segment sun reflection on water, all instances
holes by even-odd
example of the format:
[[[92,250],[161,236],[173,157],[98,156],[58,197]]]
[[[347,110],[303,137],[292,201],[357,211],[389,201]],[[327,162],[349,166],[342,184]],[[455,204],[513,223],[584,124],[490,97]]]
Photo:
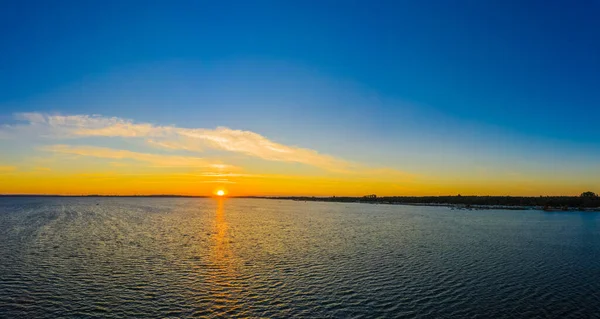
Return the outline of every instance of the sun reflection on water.
[[[217,202],[217,209],[215,215],[214,245],[213,257],[216,264],[223,265],[227,264],[228,260],[232,255],[229,248],[228,225],[225,216],[224,207],[224,203],[225,199],[219,198]]]
[[[225,198],[218,198],[216,211],[215,213],[213,239],[214,244],[210,256],[211,274],[208,278],[213,304],[213,313],[219,313],[225,315],[235,311],[240,307],[235,304],[241,288],[235,286],[236,279],[238,275],[235,269],[234,258],[231,248],[231,240],[229,232],[229,226],[226,219],[225,206]]]

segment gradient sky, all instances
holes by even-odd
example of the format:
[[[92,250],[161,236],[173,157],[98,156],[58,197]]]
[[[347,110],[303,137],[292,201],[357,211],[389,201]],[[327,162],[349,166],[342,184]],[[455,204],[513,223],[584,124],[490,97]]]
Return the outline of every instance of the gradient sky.
[[[179,194],[206,195],[224,187],[231,195],[425,195],[458,194],[525,195],[575,195],[587,190],[600,190],[600,1],[574,1],[69,1],[0,1],[0,193],[121,194]]]

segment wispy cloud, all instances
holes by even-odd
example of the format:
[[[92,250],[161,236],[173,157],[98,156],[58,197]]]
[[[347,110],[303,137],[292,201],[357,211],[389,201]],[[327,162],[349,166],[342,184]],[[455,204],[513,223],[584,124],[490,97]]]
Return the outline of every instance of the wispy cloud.
[[[254,178],[258,178],[263,176],[261,175],[252,174],[236,173],[232,173],[228,172],[224,173],[216,172],[205,172],[197,174],[192,174],[193,176],[206,177],[235,177]]]
[[[149,163],[155,166],[164,167],[180,167],[203,168],[221,169],[234,167],[224,164],[215,162],[211,162],[202,158],[186,156],[181,156],[141,153],[132,151],[90,146],[72,146],[59,144],[42,147],[42,150],[52,152],[82,156],[112,159],[124,159],[144,162]]]
[[[238,130],[225,127],[218,127],[214,129],[202,128],[184,128],[173,126],[163,126],[146,123],[137,123],[126,119],[96,115],[51,115],[40,113],[20,113],[15,115],[16,119],[27,123],[4,126],[0,128],[0,136],[8,137],[27,136],[33,138],[56,139],[70,139],[88,137],[117,137],[125,139],[142,139],[147,145],[167,151],[183,151],[201,153],[210,149],[231,152],[265,160],[303,164],[327,170],[332,172],[352,174],[352,173],[379,174],[381,169],[376,169],[306,148],[278,143],[252,131]],[[102,148],[89,146],[81,147],[62,145],[54,145],[46,149],[56,152],[114,159],[132,159],[163,166],[202,166],[219,164],[208,164],[204,159],[192,157],[160,155]],[[402,172],[392,169],[382,169],[388,174],[406,176]]]
[[[225,179],[217,179],[219,180],[214,180],[198,181],[198,183],[218,184],[236,184],[236,182]]]
[[[296,162],[335,171],[341,171],[347,169],[356,164],[331,156],[323,154],[311,149],[285,145],[273,141],[255,132],[219,127],[215,129],[197,128],[183,128],[172,126],[159,126],[147,123],[136,123],[129,120],[113,117],[105,117],[97,115],[50,115],[39,113],[18,113],[15,118],[29,123],[5,126],[0,131],[0,135],[4,136],[25,134],[48,138],[107,137],[138,138],[146,139],[148,144],[165,149],[201,152],[205,149],[213,149],[239,153],[271,161]]]
[[[9,173],[15,171],[17,168],[14,166],[0,166],[0,174],[5,173]]]
[[[292,146],[289,146],[274,142],[259,134],[250,131],[234,130],[224,127],[219,127],[213,130],[205,129],[187,129],[177,132],[184,138],[183,142],[188,141],[203,141],[203,144],[215,149],[241,153],[251,156],[272,161],[295,162],[314,166],[330,170],[338,171],[348,169],[354,164],[347,161],[327,155],[321,154],[314,150]]]

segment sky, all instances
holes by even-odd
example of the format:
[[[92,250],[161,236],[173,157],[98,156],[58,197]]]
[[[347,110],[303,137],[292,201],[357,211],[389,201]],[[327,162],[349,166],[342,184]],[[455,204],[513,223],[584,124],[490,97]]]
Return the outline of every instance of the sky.
[[[389,195],[576,195],[586,190],[600,190],[600,1],[165,1],[8,1],[0,2],[0,194],[160,194],[211,195],[221,188],[231,195],[265,195],[360,196],[368,194]]]

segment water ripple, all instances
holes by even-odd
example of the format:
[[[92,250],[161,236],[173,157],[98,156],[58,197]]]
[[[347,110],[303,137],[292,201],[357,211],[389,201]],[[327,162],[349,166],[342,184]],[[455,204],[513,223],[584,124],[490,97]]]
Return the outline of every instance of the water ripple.
[[[444,208],[257,200],[110,198],[1,198],[0,203],[0,318],[140,318],[235,317],[314,318],[600,318],[600,232],[597,224],[598,214],[545,214],[540,212],[486,211],[451,211]]]

